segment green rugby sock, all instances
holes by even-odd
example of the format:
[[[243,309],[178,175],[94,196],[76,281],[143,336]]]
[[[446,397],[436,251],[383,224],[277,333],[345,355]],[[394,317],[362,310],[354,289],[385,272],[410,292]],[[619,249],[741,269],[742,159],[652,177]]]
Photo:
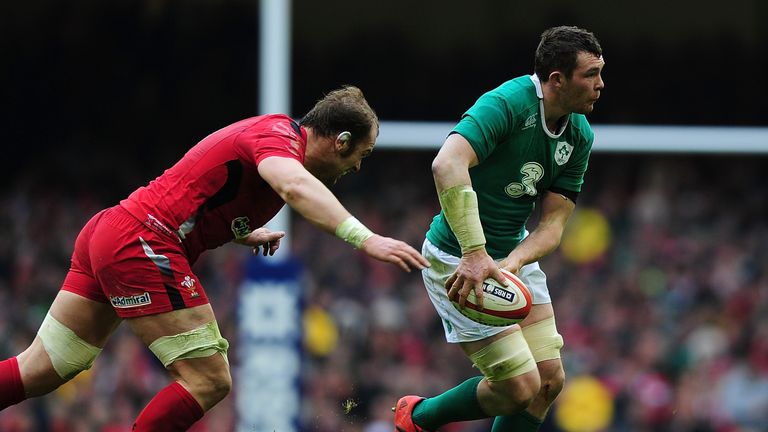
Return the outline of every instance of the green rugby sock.
[[[484,376],[478,376],[469,379],[455,387],[437,396],[423,400],[413,410],[412,419],[417,425],[427,430],[433,431],[446,424],[452,422],[474,420],[489,417],[483,411],[479,404],[477,397],[477,387]]]
[[[492,427],[491,432],[507,432],[511,431],[518,432],[537,432],[543,421],[524,410],[512,416],[496,417]]]

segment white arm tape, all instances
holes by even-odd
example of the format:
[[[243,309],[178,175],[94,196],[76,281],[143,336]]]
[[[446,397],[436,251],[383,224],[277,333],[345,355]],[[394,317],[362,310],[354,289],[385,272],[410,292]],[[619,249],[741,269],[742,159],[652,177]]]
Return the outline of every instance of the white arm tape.
[[[474,190],[468,185],[457,185],[441,192],[439,195],[439,200],[444,213],[450,227],[457,239],[463,254],[477,250],[482,248],[486,242],[479,216],[477,196]]]

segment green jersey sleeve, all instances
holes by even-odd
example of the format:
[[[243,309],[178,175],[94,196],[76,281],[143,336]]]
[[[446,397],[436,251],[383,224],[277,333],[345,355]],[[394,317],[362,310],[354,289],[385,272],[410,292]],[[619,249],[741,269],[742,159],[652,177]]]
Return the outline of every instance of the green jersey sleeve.
[[[476,154],[479,162],[483,161],[491,154],[498,143],[504,142],[510,130],[513,123],[513,115],[502,96],[493,92],[489,92],[480,97],[476,102],[462,117],[459,123],[454,127],[453,132],[461,135],[469,142]]]

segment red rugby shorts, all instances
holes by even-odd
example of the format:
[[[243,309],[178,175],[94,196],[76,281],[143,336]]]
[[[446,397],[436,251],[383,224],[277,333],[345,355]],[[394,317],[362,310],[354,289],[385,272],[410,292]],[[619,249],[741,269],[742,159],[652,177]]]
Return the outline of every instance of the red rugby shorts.
[[[104,210],[97,214],[86,224],[77,237],[69,271],[61,288],[92,300],[111,304],[119,317],[128,318],[155,314],[207,304],[208,298],[198,278],[191,270],[182,245],[178,239],[151,230],[118,205]]]

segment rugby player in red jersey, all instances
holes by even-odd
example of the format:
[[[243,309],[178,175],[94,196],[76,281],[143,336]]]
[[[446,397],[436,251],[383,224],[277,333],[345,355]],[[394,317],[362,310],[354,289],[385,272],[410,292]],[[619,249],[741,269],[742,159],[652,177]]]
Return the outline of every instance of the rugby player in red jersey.
[[[373,258],[398,265],[405,271],[430,265],[415,249],[403,242],[374,234],[352,216],[327,187],[346,174],[360,170],[361,160],[372,152],[378,132],[378,119],[357,87],[348,86],[329,93],[298,123],[287,116],[278,114],[248,118],[212,133],[190,149],[182,159],[149,184],[136,190],[118,205],[99,212],[84,227],[76,240],[70,269],[32,344],[22,354],[0,362],[0,410],[31,397],[47,394],[91,366],[110,335],[123,319],[168,369],[174,382],[159,392],[140,413],[133,426],[134,431],[185,431],[228,394],[232,383],[226,355],[228,342],[222,337],[204,289],[191,267],[202,252],[233,241],[270,255],[275,253],[284,234],[262,227],[286,204],[319,228],[340,237]]]

